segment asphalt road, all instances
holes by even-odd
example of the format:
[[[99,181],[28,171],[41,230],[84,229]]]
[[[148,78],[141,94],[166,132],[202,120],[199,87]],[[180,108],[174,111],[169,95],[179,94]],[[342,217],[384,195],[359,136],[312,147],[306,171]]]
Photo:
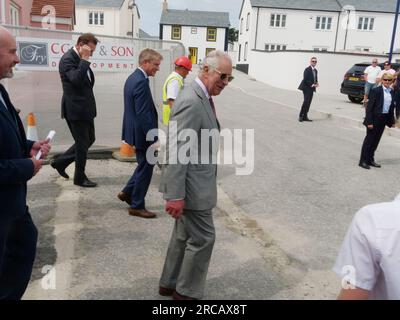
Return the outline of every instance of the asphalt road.
[[[262,98],[249,95],[233,85],[215,99],[218,116],[223,128],[255,129],[254,170],[250,176],[236,176],[234,165],[219,166],[219,202],[216,210],[217,242],[211,263],[205,299],[333,299],[338,291],[339,281],[330,270],[349,224],[355,212],[366,204],[392,200],[400,190],[396,173],[400,164],[400,144],[397,138],[384,135],[376,155],[376,161],[382,164],[382,169],[363,170],[357,166],[364,133],[357,122],[336,120],[318,113],[312,114],[313,123],[298,123],[295,96],[278,101],[276,96]],[[132,172],[132,165],[109,161],[90,161],[88,167],[89,176],[101,184],[96,190],[80,190],[57,176],[49,166],[30,183],[30,207],[41,234],[35,271],[26,298],[73,299],[159,299],[156,289],[172,224],[170,218],[164,214],[161,196],[157,191],[159,174],[155,175],[148,197],[149,209],[159,212],[159,219],[150,222],[127,216],[125,206],[114,197]],[[40,288],[43,265],[55,265],[57,270],[57,290],[44,291]],[[317,99],[311,108],[318,109]]]

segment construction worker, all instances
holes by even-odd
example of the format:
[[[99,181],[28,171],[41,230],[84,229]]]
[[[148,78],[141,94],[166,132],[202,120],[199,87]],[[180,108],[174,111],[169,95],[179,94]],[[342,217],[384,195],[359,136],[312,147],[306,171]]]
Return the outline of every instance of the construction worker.
[[[180,90],[181,90],[184,84],[184,80],[192,69],[192,64],[188,57],[182,56],[175,60],[175,70],[169,75],[164,84],[163,89],[163,124],[168,126],[170,116],[170,112],[174,102],[176,99]]]

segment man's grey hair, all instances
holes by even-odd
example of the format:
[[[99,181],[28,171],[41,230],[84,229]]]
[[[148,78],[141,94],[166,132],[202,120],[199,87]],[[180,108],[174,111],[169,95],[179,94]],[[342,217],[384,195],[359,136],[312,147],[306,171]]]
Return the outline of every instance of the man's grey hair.
[[[220,61],[220,60],[224,58],[232,62],[230,56],[226,53],[222,51],[218,50],[212,50],[206,57],[201,64],[200,73],[203,72],[204,67],[208,65],[209,71],[216,69],[217,67],[218,69],[218,65]]]

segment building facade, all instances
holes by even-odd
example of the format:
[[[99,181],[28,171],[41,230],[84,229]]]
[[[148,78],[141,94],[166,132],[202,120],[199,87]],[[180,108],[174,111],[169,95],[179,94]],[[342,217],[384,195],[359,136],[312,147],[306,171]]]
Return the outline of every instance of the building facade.
[[[74,30],[75,18],[75,0],[33,0],[32,4],[31,15],[31,27],[54,29],[52,30],[65,30],[70,31]]]
[[[84,33],[85,32],[90,32],[96,34],[102,35],[117,36],[139,38],[140,20],[140,16],[139,9],[134,0],[76,0],[76,31]]]
[[[249,50],[277,51],[282,50],[305,50],[338,52],[365,51],[382,54],[389,51],[396,7],[396,0],[381,0],[377,1],[367,0],[360,1],[352,0],[321,0],[317,1],[301,0],[290,1],[286,0],[279,1],[275,0],[243,0],[239,20],[239,48],[238,59],[239,63],[246,63]]]
[[[184,10],[174,10],[168,9],[168,5],[166,0],[164,0],[163,9],[160,21],[160,39],[164,40],[181,42],[185,47],[186,51],[191,59],[193,64],[199,63],[210,51],[215,50],[228,51],[228,36],[230,24],[229,19],[229,13],[225,12],[212,12]]]
[[[33,0],[0,0],[0,23],[3,24],[13,25],[20,26],[30,26],[31,20],[31,14],[32,4]]]

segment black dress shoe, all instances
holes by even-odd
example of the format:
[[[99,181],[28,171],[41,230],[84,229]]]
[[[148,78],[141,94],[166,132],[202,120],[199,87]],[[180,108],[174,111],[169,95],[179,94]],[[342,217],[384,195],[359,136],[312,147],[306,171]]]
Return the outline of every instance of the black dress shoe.
[[[310,122],[314,121],[310,119],[306,117],[307,118],[303,118],[303,121]]]
[[[94,182],[88,179],[84,179],[83,181],[74,181],[74,184],[78,186],[89,188],[92,188],[97,186],[97,183]]]
[[[370,169],[370,166],[365,162],[361,162],[360,161],[359,166],[365,169]]]
[[[374,161],[371,161],[369,164],[370,166],[378,168],[382,168],[380,167],[382,166]]]
[[[301,122],[303,122],[303,118],[301,117],[299,117],[298,121]]]
[[[65,178],[65,179],[69,179],[69,175],[65,172],[65,168],[61,168],[57,166],[56,165],[54,161],[53,160],[50,164],[60,175],[61,176]]]

